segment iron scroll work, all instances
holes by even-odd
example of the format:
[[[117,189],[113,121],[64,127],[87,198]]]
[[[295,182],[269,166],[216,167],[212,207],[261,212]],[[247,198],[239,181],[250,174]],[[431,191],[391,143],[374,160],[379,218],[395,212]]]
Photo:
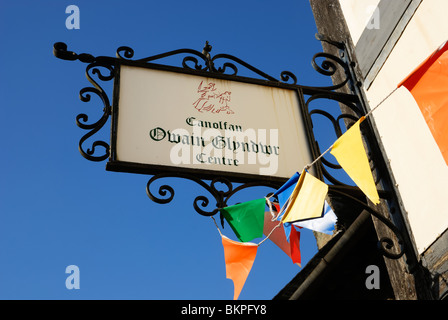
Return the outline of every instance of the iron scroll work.
[[[239,81],[297,90],[303,107],[301,111],[305,121],[305,126],[308,132],[308,140],[313,156],[317,157],[322,152],[319,143],[314,137],[313,128],[316,124],[312,121],[317,117],[322,117],[332,125],[336,137],[341,136],[348,122],[348,127],[366,113],[360,94],[356,92],[356,81],[344,45],[340,43],[333,43],[340,51],[340,57],[323,52],[315,54],[312,60],[312,66],[319,73],[325,76],[331,76],[340,71],[344,76],[340,83],[322,87],[305,86],[297,84],[297,77],[290,71],[281,72],[279,78],[269,75],[238,58],[228,54],[210,55],[212,47],[207,42],[202,52],[191,49],[180,49],[140,59],[134,59],[134,50],[128,47],[119,47],[116,52],[116,57],[96,56],[84,53],[78,54],[68,50],[65,43],[59,42],[54,44],[53,53],[57,58],[71,61],[78,60],[87,64],[86,76],[91,85],[80,90],[80,101],[90,102],[92,93],[102,101],[102,113],[98,120],[90,123],[88,114],[80,113],[76,118],[77,126],[87,131],[79,141],[79,150],[82,156],[88,160],[97,162],[109,159],[105,169],[113,171],[118,171],[114,166],[114,155],[113,138],[111,144],[102,140],[94,140],[95,135],[105,126],[114,111],[114,106],[100,82],[116,81],[120,65],[125,64],[199,75],[221,79]],[[152,176],[147,183],[146,190],[148,197],[156,203],[163,204],[171,202],[175,194],[173,187],[164,183],[154,194],[151,190],[152,183],[165,178],[182,178],[195,182],[207,191],[211,196],[198,195],[193,202],[193,206],[198,213],[204,216],[212,216],[218,213],[220,208],[226,207],[230,198],[243,189],[259,186],[264,186],[276,189],[286,181],[277,179],[234,179],[227,177],[218,177],[211,175],[198,177],[191,173],[164,170],[162,166],[158,172],[151,172]],[[340,166],[323,157],[315,166],[317,176],[322,180],[326,179],[329,183],[329,194],[343,197],[348,202],[354,203],[363,207],[392,230],[398,240],[398,246],[389,238],[380,239],[380,248],[388,258],[399,259],[404,253],[403,233],[393,222],[383,216],[357,197],[357,188],[345,184],[333,176],[332,170],[342,170]],[[330,111],[310,107],[317,101],[323,100],[335,102],[346,106],[352,112],[335,115]],[[155,63],[162,59],[181,57],[181,67]],[[249,77],[238,75],[241,68],[257,77]],[[338,90],[346,86],[352,87],[351,93],[345,93]],[[391,197],[389,193],[380,191],[380,197],[387,200]],[[212,210],[207,210],[212,198],[217,204]],[[92,138],[94,141],[86,149],[86,145]],[[320,36],[319,40],[329,41]]]

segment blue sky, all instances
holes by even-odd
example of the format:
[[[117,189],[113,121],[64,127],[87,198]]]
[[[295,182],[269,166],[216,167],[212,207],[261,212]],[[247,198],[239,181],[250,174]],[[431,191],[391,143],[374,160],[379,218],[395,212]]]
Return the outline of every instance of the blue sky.
[[[224,256],[220,237],[211,220],[196,213],[191,205],[195,196],[207,193],[194,183],[179,178],[167,181],[177,192],[171,204],[162,205],[153,202],[146,196],[145,189],[149,176],[105,171],[105,161],[97,163],[84,159],[78,151],[78,141],[85,132],[75,125],[75,117],[80,113],[94,114],[101,101],[85,103],[78,99],[79,90],[90,85],[85,76],[86,63],[59,60],[52,55],[54,42],[66,42],[69,50],[113,57],[117,48],[124,45],[134,48],[136,59],[180,48],[189,48],[201,51],[207,39],[213,47],[212,54],[227,53],[236,56],[270,74],[279,77],[281,71],[288,70],[297,74],[299,84],[314,86],[325,85],[329,81],[312,69],[311,60],[314,54],[321,51],[321,45],[315,38],[316,28],[308,1],[279,0],[275,1],[253,0],[217,2],[168,0],[164,1],[1,1],[0,3],[1,63],[0,91],[2,116],[0,135],[2,149],[0,189],[0,299],[233,299],[233,283],[225,277]],[[259,249],[254,265],[239,299],[272,299],[300,270],[283,252],[267,240]],[[316,253],[316,245],[312,232],[303,230],[301,246],[303,265]],[[76,4],[80,11],[80,30],[66,29],[66,6]],[[76,264],[80,270],[80,289],[67,290],[65,268]],[[264,197],[271,189],[258,188],[237,194],[229,204]],[[104,138],[108,141],[109,128],[105,129]],[[224,232],[232,232],[227,225]]]

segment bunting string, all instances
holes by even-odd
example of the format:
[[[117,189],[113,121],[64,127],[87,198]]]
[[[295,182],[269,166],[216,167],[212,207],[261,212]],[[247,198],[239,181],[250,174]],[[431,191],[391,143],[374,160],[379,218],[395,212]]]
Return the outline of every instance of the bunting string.
[[[282,222],[280,222],[274,227],[273,228],[267,236],[266,234],[266,237],[258,243],[258,247],[260,245],[270,237],[274,231],[276,229],[281,226]]]
[[[275,230],[276,229],[281,226],[282,222],[281,221],[274,227],[273,228],[268,235],[257,244],[257,246],[259,246],[264,242],[269,239],[269,238]],[[211,217],[221,237],[224,236],[219,228],[217,223],[214,217],[212,215]]]
[[[382,104],[398,89],[398,87],[393,90],[384,98],[373,108],[365,115],[362,118],[366,119],[367,118]],[[304,167],[304,170],[308,170],[310,168],[315,164],[327,153],[333,148],[336,141],[331,145],[331,146],[320,155],[312,162]]]
[[[272,236],[276,229],[285,225],[284,242],[272,239],[294,262],[300,266],[300,235],[294,226],[296,222],[299,229],[303,227],[325,233],[333,230],[337,219],[333,212],[333,217],[325,207],[329,207],[325,200],[329,187],[323,182],[311,175],[308,170],[329,152],[333,154],[341,166],[373,203],[378,204],[379,198],[362,141],[362,135],[360,129],[360,123],[368,117],[396,91],[398,87],[392,91],[364,116],[363,116],[354,124],[326,150],[313,161],[304,167],[301,173],[296,173],[279,189],[269,196],[224,208],[219,209],[242,244],[238,246],[233,242],[223,235],[214,217],[211,217],[223,242],[226,267],[226,277],[234,282],[234,301],[238,298],[254,261],[257,248]],[[260,238],[264,233],[265,237],[257,244],[252,242],[244,244],[252,239]],[[265,219],[270,219],[272,224],[268,227],[273,228],[267,233]],[[277,194],[279,204],[274,203],[270,198]],[[265,212],[267,205],[269,213]],[[263,210],[263,216],[259,215]],[[350,169],[355,166],[356,170]]]
[[[304,165],[304,170],[308,171],[311,167],[317,163],[320,159],[333,149],[334,145],[335,145],[336,141],[335,141],[322,153],[313,161],[305,166]],[[396,87],[373,108],[365,115],[360,119],[365,119],[367,118],[379,107],[393,94],[397,91],[399,87]],[[277,214],[278,215],[274,218],[276,219],[283,213],[286,208],[288,204],[289,199]],[[271,203],[270,199],[273,195],[268,196],[270,197],[266,197],[266,200],[270,209],[271,215],[272,213],[274,217],[273,211],[271,207]],[[292,194],[290,197],[291,198]]]
[[[221,237],[223,236],[220,229],[219,228],[217,223],[216,222],[215,218],[212,216],[211,217]]]
[[[242,243],[232,242],[222,234],[214,217],[212,218],[219,233],[223,239],[226,263],[226,276],[234,281],[234,299],[237,299],[254,261],[257,248],[272,236],[271,240],[289,256],[293,262],[300,266],[300,234],[296,228],[304,228],[329,234],[334,233],[337,217],[325,199],[328,192],[328,185],[307,171],[325,155],[330,152],[367,198],[375,204],[379,204],[380,200],[363,141],[360,124],[384,103],[392,95],[402,86],[407,88],[414,97],[422,111],[426,111],[425,107],[430,103],[424,94],[433,93],[432,86],[437,85],[436,94],[444,97],[441,101],[442,105],[435,112],[441,109],[448,114],[448,105],[446,101],[446,75],[437,73],[438,78],[429,80],[423,76],[437,59],[441,64],[448,65],[448,40],[429,58],[386,96],[373,108],[360,118],[326,150],[310,163],[304,167],[301,173],[297,172],[274,193],[264,198],[220,209],[222,214]],[[446,118],[439,119],[429,121],[424,114],[428,126],[432,125],[437,120],[437,130],[433,133],[448,166],[448,143],[446,125]],[[264,233],[265,237],[257,244],[247,242],[253,239],[261,238]],[[285,226],[282,232],[274,233],[277,227]],[[276,201],[271,201],[271,197],[276,197]],[[435,77],[433,72],[430,77]]]
[[[292,197],[292,193],[289,198],[286,202],[277,213],[274,212],[271,200],[269,199],[274,195],[271,195],[265,198],[270,212],[272,216],[272,221],[277,220],[284,212],[289,203]],[[361,117],[362,121],[368,117],[379,107],[393,94],[397,91],[399,87],[397,87],[393,90],[365,115],[366,116]],[[303,168],[307,171],[320,160],[326,154],[331,151],[336,143],[336,140],[331,146],[320,155],[312,162]],[[258,246],[260,245],[270,237],[276,228],[280,227],[283,222],[279,222],[264,239],[259,242]],[[212,218],[219,233],[222,236],[221,230],[219,229],[218,225],[213,217]]]
[[[397,87],[393,90],[384,98],[373,108],[364,116],[366,118],[372,114],[380,105],[388,99],[391,95],[395,93],[395,91],[400,87]]]
[[[278,212],[274,212],[271,200],[270,199],[273,195],[265,197],[270,212],[272,216],[272,221],[277,220],[284,212],[289,203],[292,197],[292,193],[288,200],[280,209]],[[394,94],[399,87],[396,87],[373,108],[365,115],[361,119],[363,120],[370,116],[375,110],[379,107],[393,94]],[[304,170],[308,171],[311,167],[317,163],[320,159],[333,149],[334,145],[335,145],[336,141],[322,153],[313,161],[304,167]],[[268,239],[275,229],[281,225],[281,221],[277,226],[273,228],[269,234],[257,245],[259,245]],[[217,226],[218,230],[221,233],[215,221],[215,225]]]

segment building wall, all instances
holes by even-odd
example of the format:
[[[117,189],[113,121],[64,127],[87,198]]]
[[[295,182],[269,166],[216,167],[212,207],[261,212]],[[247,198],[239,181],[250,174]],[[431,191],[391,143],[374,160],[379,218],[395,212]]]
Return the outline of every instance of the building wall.
[[[394,90],[400,82],[448,38],[448,28],[446,14],[448,10],[448,0],[425,0],[421,1],[411,0],[382,1],[368,0],[340,0],[340,4],[355,47],[356,57],[363,70],[365,92],[371,109],[377,105]],[[402,202],[402,207],[407,215],[417,251],[421,254],[448,228],[448,208],[446,204],[448,196],[448,168],[412,95],[404,88],[398,88],[372,115],[386,153]],[[379,24],[375,25],[377,21],[369,20],[368,13],[373,11],[371,5],[376,5],[378,9],[372,19],[379,18]]]
[[[346,22],[349,29],[351,33],[352,42],[357,43],[361,36],[365,28],[373,14],[374,9],[378,6],[380,0],[363,0],[359,1],[345,0],[340,0],[340,5],[343,12],[346,18]]]

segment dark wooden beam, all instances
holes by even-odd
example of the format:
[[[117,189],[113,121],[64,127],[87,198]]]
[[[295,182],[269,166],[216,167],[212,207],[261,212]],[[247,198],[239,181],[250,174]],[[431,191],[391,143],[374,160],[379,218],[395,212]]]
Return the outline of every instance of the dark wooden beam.
[[[354,71],[357,79],[363,79],[360,69],[356,67],[357,63],[352,40],[338,0],[310,0],[311,7],[313,12],[318,32],[323,35],[334,41],[345,43],[352,56],[352,60],[355,64]],[[414,300],[422,298],[427,299],[426,289],[424,284],[425,280],[418,270],[413,274],[408,271],[408,266],[405,260],[406,256],[397,260],[384,257],[391,284],[396,300]],[[387,237],[392,239],[396,239],[392,231],[376,218],[372,218],[378,238]],[[389,207],[384,200],[374,208],[385,217],[390,218]],[[339,56],[339,49],[332,45],[322,41],[323,50],[336,56]],[[345,75],[336,73],[332,79],[334,83],[339,83]],[[346,86],[340,90],[349,94],[354,87]],[[351,113],[351,110],[341,104],[341,111],[344,113]],[[358,86],[357,90],[362,90],[362,86]],[[416,285],[416,277],[418,278]]]

